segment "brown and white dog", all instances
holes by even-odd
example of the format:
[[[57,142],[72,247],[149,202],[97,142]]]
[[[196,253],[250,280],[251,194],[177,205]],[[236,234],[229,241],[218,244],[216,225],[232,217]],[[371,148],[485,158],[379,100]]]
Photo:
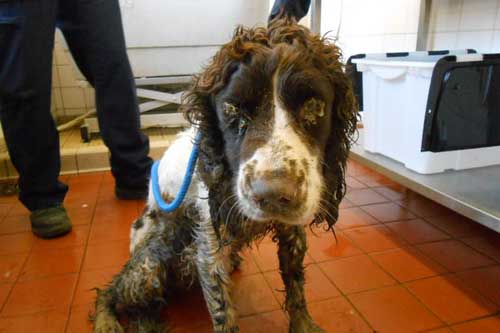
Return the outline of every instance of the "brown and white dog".
[[[96,333],[123,332],[117,318],[121,313],[130,316],[131,329],[140,332],[158,332],[162,330],[158,315],[170,290],[198,282],[202,289],[213,323],[215,333],[239,332],[230,291],[230,272],[240,264],[239,251],[269,233],[277,243],[281,274],[286,288],[285,307],[290,317],[290,333],[321,332],[309,315],[304,296],[304,275],[303,260],[307,247],[304,226],[312,224],[332,228],[338,217],[338,206],[345,193],[344,173],[352,136],[356,128],[356,106],[350,83],[343,70],[340,51],[334,44],[312,33],[292,20],[284,18],[275,21],[267,28],[237,29],[232,40],[222,47],[205,70],[197,76],[181,107],[194,127],[179,135],[161,159],[159,170],[160,189],[165,199],[173,199],[180,186],[196,131],[201,131],[200,155],[191,186],[181,208],[170,214],[160,212],[151,194],[144,214],[134,223],[131,233],[131,257],[121,273],[115,277],[106,290],[98,291],[94,329]]]

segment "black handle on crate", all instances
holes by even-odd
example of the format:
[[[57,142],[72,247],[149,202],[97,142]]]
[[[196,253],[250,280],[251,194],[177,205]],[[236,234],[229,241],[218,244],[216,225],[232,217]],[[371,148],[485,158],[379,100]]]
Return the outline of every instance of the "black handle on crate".
[[[440,59],[434,67],[428,97],[423,131],[421,151],[439,152],[496,146],[500,145],[500,54],[483,54],[481,59],[473,61],[465,61],[459,56],[446,56]]]

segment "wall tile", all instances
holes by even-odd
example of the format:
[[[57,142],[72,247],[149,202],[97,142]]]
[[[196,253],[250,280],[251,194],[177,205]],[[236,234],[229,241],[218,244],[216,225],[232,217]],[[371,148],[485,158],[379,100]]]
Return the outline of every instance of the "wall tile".
[[[340,19],[341,11],[341,0],[331,0],[322,2],[321,28],[321,33],[323,34],[331,30],[330,36],[334,37],[337,31]]]
[[[69,65],[70,63],[67,52],[63,48],[61,43],[56,43],[58,44],[55,44],[54,50],[56,62],[57,65]]]
[[[78,171],[82,172],[101,171],[110,169],[109,162],[109,154],[101,149],[85,149],[84,153],[81,148],[78,152],[76,157],[77,161]]]
[[[53,65],[52,68],[52,88],[60,87],[60,81],[58,72],[57,67],[58,66]]]
[[[456,49],[457,41],[457,32],[444,32],[440,33],[433,33],[429,35],[429,50],[444,50],[448,49],[449,50]]]
[[[417,34],[415,33],[410,33],[406,35],[406,50],[411,52],[416,50],[417,36]]]
[[[486,53],[490,52],[492,44],[493,38],[493,31],[477,31],[473,32],[459,32],[457,40],[457,49],[471,48],[476,50],[481,53]]]
[[[5,159],[0,156],[0,179],[4,179],[8,178],[8,174],[7,170],[6,163]]]
[[[432,1],[430,24],[430,31],[434,32],[438,32],[457,31],[459,27],[460,17],[462,5],[462,0],[439,0],[437,1]]]
[[[65,114],[62,106],[62,97],[59,88],[55,88],[52,90],[51,103],[51,112],[55,118],[57,118]]]
[[[5,161],[7,170],[8,178],[17,178],[18,176],[17,170],[15,168],[10,159],[8,159]]]
[[[497,30],[500,30],[500,0],[497,2],[499,2],[497,6],[497,8],[495,20],[495,27],[493,27]]]
[[[70,87],[72,88],[61,88],[63,102],[65,109],[69,109],[71,108],[76,109],[81,108],[79,109],[84,109],[85,107],[85,100],[82,88],[74,87]]]
[[[384,27],[384,33],[389,34],[403,34],[417,31],[418,20],[414,19],[415,13],[410,11],[415,9],[414,4],[417,1],[411,0],[407,0],[403,1],[399,0],[385,0],[379,5],[384,9],[381,14],[380,20]]]
[[[405,34],[387,34],[389,35],[384,35],[383,40],[383,51],[386,52],[399,52],[408,51],[407,46],[407,35]]]
[[[61,86],[62,87],[73,87],[78,86],[74,69],[72,65],[60,65],[56,67],[58,68],[58,69]]]
[[[65,111],[65,115],[68,116],[78,116],[83,114],[87,112],[87,109],[85,108],[66,108]]]
[[[500,31],[495,31],[494,30],[492,43],[490,51],[494,53],[500,53]]]
[[[418,15],[420,8],[420,1],[422,0],[407,0],[403,2],[406,2],[407,6],[406,18],[408,23],[407,22],[409,29],[405,32],[412,34],[416,34],[418,29],[418,24],[419,20]]]
[[[461,13],[460,29],[461,31],[482,30],[490,30],[494,29],[497,10],[498,0],[464,0]]]
[[[59,43],[62,49],[68,49],[68,47],[63,35],[60,29],[56,29],[55,34],[56,42]]]
[[[366,0],[350,0],[348,1],[344,1],[343,7],[342,28],[341,33],[351,35],[366,35],[367,33],[372,34],[384,34],[384,22],[382,18],[387,10],[384,4],[387,0],[378,1]]]
[[[76,149],[66,149],[62,151],[61,158],[61,174],[72,174],[78,172],[77,160],[76,153]]]
[[[85,100],[87,109],[90,109],[95,108],[95,92],[93,88],[89,87],[88,87],[84,89],[85,96]]]
[[[9,154],[6,152],[0,152],[0,179],[4,179],[9,177],[9,173],[7,170],[7,161],[9,158]],[[3,133],[1,133],[1,128],[0,130],[0,140],[3,140]]]
[[[384,39],[384,35],[380,35],[366,36],[341,36],[341,39],[339,41],[339,45],[342,49],[345,62],[352,55],[360,53],[379,53],[384,51],[383,43]]]
[[[60,89],[53,89],[53,103],[57,109],[63,109],[63,103],[61,91]]]

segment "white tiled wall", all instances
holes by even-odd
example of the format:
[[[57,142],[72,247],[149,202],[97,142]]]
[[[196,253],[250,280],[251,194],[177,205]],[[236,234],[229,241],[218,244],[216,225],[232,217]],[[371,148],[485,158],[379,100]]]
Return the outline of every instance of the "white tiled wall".
[[[338,43],[343,51],[345,60],[353,54],[362,53],[394,52],[415,50],[418,21],[419,0],[380,0],[376,1],[370,0],[323,0],[321,29],[323,34],[329,32],[329,37],[335,37],[339,30]]]
[[[342,47],[345,61],[351,55],[359,53],[414,51],[416,47],[416,38],[420,0],[323,0],[321,33],[330,31],[329,36],[335,37],[342,15],[338,44]],[[430,24],[429,49],[475,48],[480,52],[500,52],[500,0],[433,0],[432,12]],[[80,114],[95,107],[93,90],[82,83],[81,78],[76,73],[70,54],[63,47],[60,32],[56,33],[53,93],[53,112],[58,116],[70,116]],[[310,17],[306,17],[301,23],[308,24]],[[275,0],[270,0],[271,5]]]
[[[416,47],[416,37],[420,0],[343,0],[343,9],[341,10],[342,0],[323,0],[322,17],[322,32],[333,31],[330,35],[334,37],[342,14],[342,23],[338,42],[343,49],[346,60],[351,54],[364,53],[402,51],[414,51]],[[500,52],[500,0],[432,0],[430,31],[428,49],[443,49],[472,48],[484,53]]]
[[[56,117],[67,116],[74,116],[82,114],[94,108],[95,106],[94,97],[95,95],[93,89],[84,81],[76,69],[76,66],[70,54],[63,45],[64,41],[61,33],[57,30],[54,51],[53,83],[52,108]]]
[[[475,49],[479,52],[485,53],[500,52],[500,0],[434,0],[433,2],[431,19],[430,24],[430,35],[428,47],[433,49],[448,48],[471,48]]]

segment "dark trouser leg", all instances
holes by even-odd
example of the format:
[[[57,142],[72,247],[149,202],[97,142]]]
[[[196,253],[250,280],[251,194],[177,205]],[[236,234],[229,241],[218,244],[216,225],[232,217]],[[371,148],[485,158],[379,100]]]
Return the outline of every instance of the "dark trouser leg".
[[[271,20],[277,16],[283,10],[284,14],[288,16],[294,17],[297,21],[304,17],[308,12],[311,0],[275,0],[274,4],[272,8],[269,20]]]
[[[149,149],[149,140],[140,130],[140,120],[134,80],[127,55],[118,0],[90,0],[86,1],[72,0],[61,0],[59,23],[70,49],[80,69],[90,83],[95,87],[97,112],[101,134],[111,153],[111,167],[118,186],[133,187],[147,187],[152,160],[148,157]]]
[[[0,117],[9,153],[13,163],[19,173],[20,199],[28,209],[33,210],[54,206],[62,202],[68,187],[57,180],[60,170],[59,137],[50,112],[52,55],[57,7],[57,0],[34,0],[28,1],[10,0],[5,2],[0,2]]]
[[[304,273],[303,261],[307,248],[306,235],[303,227],[299,226],[277,226],[278,246],[278,252],[281,275],[285,286],[286,292],[285,310],[288,312],[290,319],[289,333],[302,333],[323,332],[312,320],[307,309],[304,293],[304,286],[305,282]]]

